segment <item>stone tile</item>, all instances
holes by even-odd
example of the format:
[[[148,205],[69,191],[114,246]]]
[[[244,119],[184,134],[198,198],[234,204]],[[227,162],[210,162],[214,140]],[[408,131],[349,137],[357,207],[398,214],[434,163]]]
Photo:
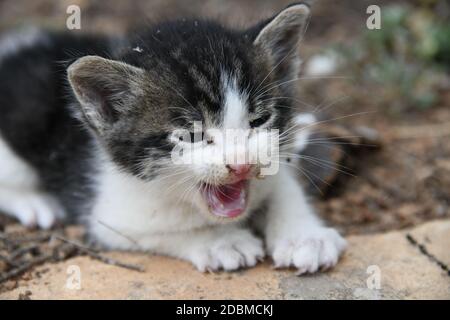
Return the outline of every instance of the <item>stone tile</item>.
[[[450,299],[450,277],[438,264],[436,260],[448,265],[450,261],[450,220],[431,222],[410,230],[392,232],[381,234],[349,237],[349,249],[336,268],[329,272],[313,275],[297,277],[292,270],[273,270],[268,261],[255,268],[232,273],[205,274],[198,272],[188,263],[164,257],[133,253],[114,252],[108,254],[119,260],[144,266],[146,271],[141,273],[101,263],[86,257],[77,257],[61,263],[44,265],[35,270],[40,273],[40,277],[31,277],[31,280],[21,280],[18,287],[0,295],[0,299],[16,299],[27,290],[31,292],[30,299],[433,299]],[[66,285],[70,277],[67,273],[68,267],[75,265],[81,269],[81,290],[68,289]],[[422,252],[407,239],[406,234],[411,235],[416,242],[425,246],[427,252],[433,256],[435,260]],[[378,279],[380,289],[376,289]]]

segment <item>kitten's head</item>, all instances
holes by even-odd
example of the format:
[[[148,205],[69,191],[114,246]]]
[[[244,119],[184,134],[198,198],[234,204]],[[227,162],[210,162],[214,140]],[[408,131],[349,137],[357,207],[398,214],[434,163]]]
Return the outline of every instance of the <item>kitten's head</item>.
[[[252,178],[276,172],[279,163],[276,157],[278,142],[292,145],[295,122],[290,89],[299,71],[298,45],[309,17],[309,8],[301,3],[288,7],[272,18],[244,31],[233,31],[214,23],[196,20],[183,20],[159,25],[129,42],[129,47],[121,51],[113,61],[96,56],[86,56],[73,63],[68,70],[69,81],[79,102],[79,112],[83,121],[95,134],[106,153],[121,170],[146,181],[164,183],[172,187],[171,193],[193,204],[201,211],[213,217],[232,218],[246,216],[253,186],[259,182]]]

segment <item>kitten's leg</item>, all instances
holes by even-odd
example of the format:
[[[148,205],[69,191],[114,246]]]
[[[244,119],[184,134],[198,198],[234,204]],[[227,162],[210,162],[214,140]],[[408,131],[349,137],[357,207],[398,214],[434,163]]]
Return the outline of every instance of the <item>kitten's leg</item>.
[[[117,232],[114,227],[109,230],[97,228],[93,235],[97,240],[106,245],[117,249],[133,249],[165,255],[189,261],[199,270],[203,272],[207,271],[224,270],[229,271],[238,269],[242,267],[249,267],[253,266],[264,257],[264,252],[262,240],[254,236],[249,229],[232,225],[224,225],[220,226],[212,226],[195,229],[189,231],[171,232],[162,232],[155,234],[148,234],[139,236],[130,232],[126,234],[127,238],[124,237],[125,232]]]
[[[38,225],[43,228],[50,228],[54,223],[56,217],[63,216],[63,209],[55,199],[49,195],[39,191],[37,174],[29,165],[15,154],[0,136],[0,211],[16,218],[25,225],[30,227]]]
[[[196,268],[201,271],[213,271],[221,269],[228,271],[235,270],[244,267],[251,267],[264,257],[263,242],[252,234],[248,229],[232,226],[220,226],[216,227],[210,227],[174,235],[166,238],[164,245],[160,245],[157,249],[160,253],[165,254],[187,260],[193,263]]]
[[[340,255],[346,247],[346,241],[339,235],[337,231],[331,228],[324,227],[319,219],[314,214],[306,199],[302,189],[294,174],[286,168],[281,168],[276,178],[277,184],[266,219],[265,232],[267,249],[273,260],[276,267],[296,267],[299,274],[315,272],[321,268],[325,269],[334,266],[337,262]]]

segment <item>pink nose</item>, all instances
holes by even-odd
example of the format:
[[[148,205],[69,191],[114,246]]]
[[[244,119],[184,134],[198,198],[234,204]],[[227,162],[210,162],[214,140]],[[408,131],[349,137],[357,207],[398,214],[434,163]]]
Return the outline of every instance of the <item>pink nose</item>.
[[[251,169],[251,165],[247,164],[232,164],[226,166],[230,170],[230,172],[239,177],[244,177],[249,173]]]

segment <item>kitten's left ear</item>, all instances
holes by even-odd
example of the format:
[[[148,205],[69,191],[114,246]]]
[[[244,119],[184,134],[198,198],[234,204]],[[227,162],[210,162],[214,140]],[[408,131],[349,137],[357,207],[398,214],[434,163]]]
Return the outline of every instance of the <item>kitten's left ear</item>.
[[[273,60],[273,64],[283,77],[296,77],[297,75],[300,62],[298,55],[298,46],[304,34],[305,29],[308,23],[310,14],[310,10],[308,6],[304,4],[295,4],[286,8],[269,20],[264,22],[250,31],[253,35],[254,45],[264,50],[269,53]]]

